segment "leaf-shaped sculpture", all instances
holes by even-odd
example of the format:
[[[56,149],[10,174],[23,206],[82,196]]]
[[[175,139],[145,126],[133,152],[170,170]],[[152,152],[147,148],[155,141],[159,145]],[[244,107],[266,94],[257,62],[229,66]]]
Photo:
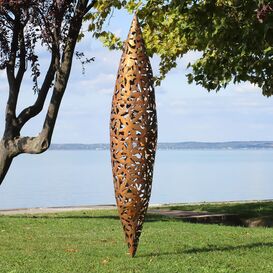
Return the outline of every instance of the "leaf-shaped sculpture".
[[[145,216],[148,206],[151,193],[153,170],[157,138],[157,123],[155,99],[152,70],[146,51],[140,27],[136,15],[135,15],[125,44],[119,67],[112,104],[111,121],[110,128],[112,165],[115,193],[118,210],[125,234],[131,256],[135,255]]]

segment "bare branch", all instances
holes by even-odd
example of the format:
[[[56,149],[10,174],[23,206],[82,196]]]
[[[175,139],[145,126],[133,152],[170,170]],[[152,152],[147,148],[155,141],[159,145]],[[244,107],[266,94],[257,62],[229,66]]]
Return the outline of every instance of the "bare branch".
[[[20,36],[20,62],[18,71],[16,77],[16,82],[18,90],[20,88],[23,77],[26,70],[26,52],[24,36],[24,27],[25,26],[21,25]]]
[[[74,15],[71,19],[67,42],[63,53],[61,66],[57,71],[53,92],[48,110],[43,127],[42,133],[43,131],[51,139],[59,108],[68,80],[70,73],[74,51],[77,39],[81,26],[85,8],[88,1],[79,0],[77,4],[76,10]],[[33,105],[25,109],[19,114],[18,119],[18,127],[20,131],[27,121],[37,115],[42,111],[47,95],[56,72],[56,61],[56,56],[52,51],[52,59],[44,81],[36,101]],[[59,53],[59,47],[57,50]]]
[[[52,95],[41,133],[36,137],[18,137],[13,140],[15,149],[14,150],[13,157],[21,153],[42,153],[49,148],[51,140],[57,117],[62,98],[64,94],[70,73],[71,69],[73,56],[78,35],[80,30],[85,9],[88,1],[78,0],[75,14],[71,19],[67,43],[63,53],[61,65],[57,71]],[[38,97],[36,102],[33,106],[22,111],[18,118],[20,124],[19,128],[29,119],[39,111],[43,105],[49,88],[45,88],[51,83],[50,79],[55,76],[54,58],[53,58],[49,69],[47,73],[48,81],[44,80],[44,90]],[[43,86],[41,90],[42,92]]]
[[[78,0],[74,15],[71,19],[68,34],[68,38],[64,49],[60,68],[57,72],[52,95],[51,99],[45,119],[43,127],[41,134],[47,137],[48,145],[50,145],[51,140],[57,117],[62,98],[66,89],[67,84],[70,74],[72,63],[73,56],[78,35],[81,29],[83,16],[85,15],[86,6],[89,0]]]
[[[57,68],[59,64],[59,57],[54,53],[56,52],[52,52],[51,61],[43,83],[38,95],[38,96],[35,102],[32,106],[25,108],[19,115],[17,119],[18,121],[18,127],[20,131],[22,127],[23,127],[26,122],[32,118],[37,115],[42,111],[46,98],[51,86],[52,82],[54,79]]]
[[[24,40],[24,36],[23,31],[24,27],[21,23],[20,21],[21,17],[19,12],[15,14],[15,16],[12,32],[13,33],[11,45],[9,61],[8,60],[6,71],[7,69],[7,75],[10,87],[15,85],[16,80],[15,75],[16,56],[17,54],[19,43],[19,37],[21,38],[20,45],[22,49],[21,53],[24,53],[25,49]],[[13,89],[15,88],[10,88]]]
[[[9,15],[7,10],[3,7],[1,7],[0,10],[0,14],[4,15],[6,18],[7,22],[8,22],[12,25],[14,23],[14,19]]]
[[[97,0],[93,0],[86,8],[85,10],[85,14],[89,12],[94,6],[97,2]]]
[[[16,13],[13,28],[13,34],[10,52],[10,57],[7,66],[7,74],[8,80],[10,85],[14,83],[15,79],[14,71],[15,69],[16,57],[16,53],[18,49],[18,43],[20,32],[20,15]]]
[[[13,137],[17,135],[18,135],[18,130],[16,128],[16,108],[18,97],[19,88],[16,82],[15,74],[15,70],[16,56],[18,48],[18,43],[20,32],[20,15],[16,13],[13,29],[13,35],[11,45],[11,50],[9,60],[6,67],[7,75],[9,86],[9,95],[6,107],[6,113],[5,122],[6,120],[4,136],[6,138]]]

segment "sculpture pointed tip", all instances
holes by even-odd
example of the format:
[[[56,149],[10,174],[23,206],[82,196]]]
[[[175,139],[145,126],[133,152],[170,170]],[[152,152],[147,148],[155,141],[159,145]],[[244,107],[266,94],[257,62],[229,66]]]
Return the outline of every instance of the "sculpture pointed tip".
[[[137,29],[139,28],[139,23],[137,15],[137,14],[135,11],[131,26],[131,28],[136,30]]]
[[[129,251],[130,255],[132,258],[135,257],[136,251],[137,251],[137,247],[136,247],[133,245],[129,247]]]
[[[138,22],[137,12],[134,12],[133,20],[137,20]]]

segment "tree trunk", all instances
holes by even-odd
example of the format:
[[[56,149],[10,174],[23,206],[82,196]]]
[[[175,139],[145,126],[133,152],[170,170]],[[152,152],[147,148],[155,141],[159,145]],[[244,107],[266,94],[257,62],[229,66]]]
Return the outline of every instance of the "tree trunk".
[[[12,162],[13,158],[23,153],[34,154],[39,154],[44,152],[48,149],[50,145],[51,137],[54,126],[48,131],[44,131],[35,137],[20,137],[18,136],[11,139],[7,139],[4,137],[0,142],[0,185],[1,185]],[[50,133],[50,137],[48,136]]]
[[[5,177],[13,159],[13,156],[10,156],[10,152],[8,150],[5,146],[3,139],[1,142],[0,140],[0,186]]]

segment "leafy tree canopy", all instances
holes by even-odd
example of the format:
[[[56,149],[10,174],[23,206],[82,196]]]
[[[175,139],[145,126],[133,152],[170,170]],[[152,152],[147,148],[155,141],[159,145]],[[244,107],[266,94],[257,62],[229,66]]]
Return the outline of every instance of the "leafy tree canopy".
[[[192,71],[187,75],[189,83],[195,82],[210,91],[226,87],[229,82],[237,83],[248,81],[260,87],[264,95],[269,96],[273,94],[272,68],[273,46],[273,15],[271,1],[247,0],[160,0],[135,1],[98,1],[97,7],[104,12],[97,14],[90,14],[85,18],[91,20],[90,30],[97,30],[94,35],[101,38],[105,45],[112,49],[120,48],[122,43],[114,34],[103,31],[103,24],[99,25],[102,18],[110,13],[111,6],[115,2],[116,7],[120,8],[124,7],[131,12],[137,10],[138,16],[142,24],[147,48],[150,56],[157,54],[160,58],[160,75],[157,79],[157,85],[172,68],[176,67],[178,60],[186,53],[190,51],[201,51],[201,57],[193,63],[188,64]],[[105,13],[109,9],[109,13]]]

